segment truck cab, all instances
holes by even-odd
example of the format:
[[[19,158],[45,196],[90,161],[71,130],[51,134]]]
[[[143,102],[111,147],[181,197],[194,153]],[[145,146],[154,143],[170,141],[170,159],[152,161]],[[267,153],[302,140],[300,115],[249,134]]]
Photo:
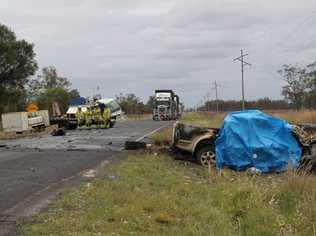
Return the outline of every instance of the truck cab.
[[[177,101],[175,93],[171,90],[156,90],[155,93],[154,99],[153,116],[153,120],[173,120],[177,118]]]

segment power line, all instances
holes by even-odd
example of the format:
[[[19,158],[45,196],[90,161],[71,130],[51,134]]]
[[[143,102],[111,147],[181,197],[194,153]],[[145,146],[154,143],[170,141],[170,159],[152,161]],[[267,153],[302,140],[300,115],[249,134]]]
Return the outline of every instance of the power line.
[[[237,61],[237,60],[241,62],[241,67],[242,83],[242,110],[245,110],[245,99],[244,82],[244,66],[249,65],[247,66],[251,66],[251,64],[245,61],[244,62],[244,57],[249,55],[247,54],[243,54],[243,49],[241,49],[241,56],[237,58],[236,58],[232,61]]]

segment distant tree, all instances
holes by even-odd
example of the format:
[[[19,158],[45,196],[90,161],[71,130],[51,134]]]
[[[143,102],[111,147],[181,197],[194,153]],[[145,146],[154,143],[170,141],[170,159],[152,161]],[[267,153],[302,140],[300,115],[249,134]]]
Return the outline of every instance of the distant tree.
[[[284,65],[282,69],[278,71],[282,76],[286,84],[282,89],[282,95],[292,104],[294,108],[298,109],[303,108],[316,108],[316,71],[315,66],[316,68],[316,63],[314,63],[309,65],[305,68],[297,67],[299,66]]]
[[[311,109],[312,108],[316,109],[316,63],[313,63],[307,66],[308,70],[306,82],[306,97],[305,102],[307,107]]]
[[[37,69],[37,63],[35,59],[35,54],[33,50],[34,46],[35,45],[31,44],[24,40],[17,40],[15,33],[10,30],[7,26],[0,24],[0,113],[4,111],[15,111],[25,100],[26,92],[25,94],[24,86],[27,82],[29,76],[34,75]]]
[[[304,103],[304,97],[306,85],[306,69],[301,69],[303,68],[288,65],[284,65],[282,69],[278,71],[279,73],[283,78],[283,79],[286,83],[286,84],[282,89],[282,94],[285,98],[286,99],[291,102],[296,109],[299,109],[303,107]]]
[[[80,96],[80,94],[78,90],[77,89],[73,89],[68,92],[71,99],[74,98],[79,98]]]
[[[42,79],[42,87],[46,89],[55,88],[60,88],[69,89],[71,85],[70,81],[67,78],[58,76],[56,68],[54,66],[50,66],[48,67],[44,67],[42,70],[42,75],[40,76]]]
[[[283,100],[272,100],[268,98],[262,98],[264,99],[260,99],[253,101],[246,101],[246,108],[249,109],[259,109],[266,110],[285,109],[289,109],[290,107],[287,101]],[[219,110],[222,111],[236,111],[241,109],[240,101],[233,100],[229,100],[223,101],[225,100],[219,100]],[[197,109],[200,111],[208,111],[206,110],[212,111],[216,111],[216,101],[212,100],[213,101],[208,101],[202,106]]]
[[[146,104],[146,109],[147,113],[151,113],[153,109],[154,105],[154,101],[155,97],[154,96],[150,96]]]
[[[140,98],[139,98],[134,94],[129,94],[123,95],[121,92],[120,94],[116,96],[116,99],[120,105],[123,111],[127,114],[144,114],[148,110]]]
[[[51,115],[52,113],[52,106],[53,102],[57,102],[58,103],[62,113],[65,113],[68,107],[69,100],[73,98],[69,92],[63,88],[59,87],[55,88],[50,88],[45,91],[46,92],[41,93],[37,99],[37,103],[40,109],[48,109],[50,113]]]
[[[71,83],[67,78],[58,76],[56,68],[52,66],[48,67],[44,67],[42,70],[42,74],[35,79],[29,81],[27,89],[30,100],[36,102],[40,109],[45,109],[49,110],[50,114],[52,114],[52,104],[56,101],[59,105],[62,113],[65,113],[68,107],[70,98],[71,99],[80,97],[79,91],[75,89],[71,89]]]

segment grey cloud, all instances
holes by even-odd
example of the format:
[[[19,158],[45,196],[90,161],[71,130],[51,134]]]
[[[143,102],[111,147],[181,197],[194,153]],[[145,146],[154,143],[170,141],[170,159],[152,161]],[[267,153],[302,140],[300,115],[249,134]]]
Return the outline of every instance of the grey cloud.
[[[209,88],[215,79],[221,84],[220,93],[222,99],[240,99],[240,65],[232,61],[240,52],[240,48],[244,48],[249,54],[248,60],[255,66],[246,70],[246,98],[253,99],[268,96],[279,99],[282,81],[276,71],[285,63],[308,63],[315,60],[316,46],[314,42],[316,31],[313,26],[316,20],[316,13],[312,13],[316,6],[316,0],[213,0],[159,0],[59,0],[55,1],[41,0],[22,1],[18,0],[11,0],[0,4],[0,22],[8,25],[21,37],[35,43],[35,48],[40,66],[55,65],[63,76],[70,78],[74,85],[86,96],[91,94],[98,84],[105,96],[113,96],[120,92],[134,92],[145,100],[155,88],[173,88],[181,95],[188,106],[196,104],[209,92],[211,97],[215,94]]]

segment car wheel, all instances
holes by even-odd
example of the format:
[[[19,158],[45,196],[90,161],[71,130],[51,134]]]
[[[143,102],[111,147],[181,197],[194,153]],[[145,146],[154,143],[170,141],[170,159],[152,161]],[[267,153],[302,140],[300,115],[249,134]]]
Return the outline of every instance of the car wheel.
[[[215,164],[215,150],[214,145],[207,145],[203,146],[197,151],[196,156],[197,161],[203,166],[206,167],[208,167],[210,163],[211,165]]]

